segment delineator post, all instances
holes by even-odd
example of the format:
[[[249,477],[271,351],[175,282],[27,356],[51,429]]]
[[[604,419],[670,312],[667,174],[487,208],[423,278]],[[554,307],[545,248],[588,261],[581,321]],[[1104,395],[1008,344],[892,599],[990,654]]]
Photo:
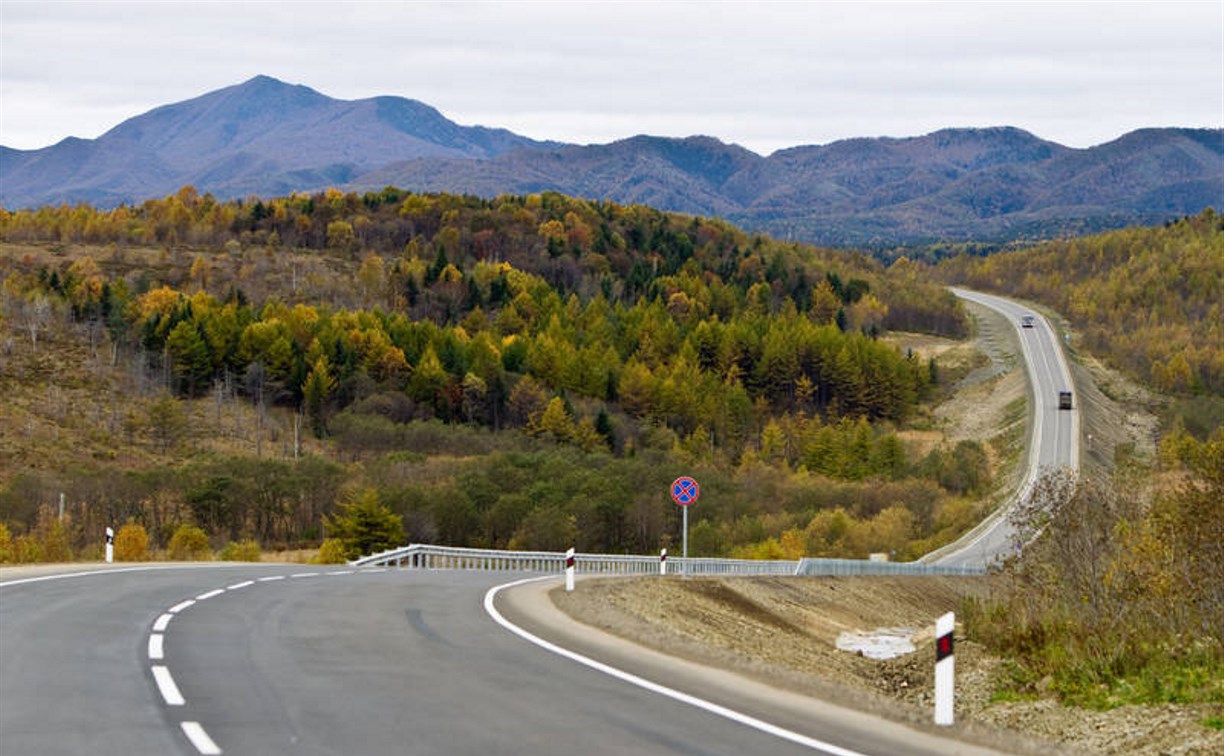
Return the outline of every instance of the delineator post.
[[[935,702],[934,721],[936,725],[949,726],[953,724],[954,716],[954,657],[953,653],[955,620],[954,613],[949,612],[937,619],[936,624]]]

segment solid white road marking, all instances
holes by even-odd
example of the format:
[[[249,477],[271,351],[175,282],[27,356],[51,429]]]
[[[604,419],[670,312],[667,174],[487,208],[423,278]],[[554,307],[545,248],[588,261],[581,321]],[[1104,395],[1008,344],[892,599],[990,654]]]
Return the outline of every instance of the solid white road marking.
[[[221,594],[225,592],[225,589],[216,589],[211,591],[207,592],[196,597],[196,601],[201,601],[206,600]]]
[[[153,626],[153,632],[164,632],[174,615],[168,613],[164,613],[158,617]]]
[[[227,590],[236,590],[247,587],[254,584],[254,580],[247,580],[227,587]]]
[[[164,659],[164,635],[159,633],[154,633],[149,636],[148,647],[148,657],[152,660],[160,660]]]
[[[494,599],[501,590],[532,582],[553,579],[553,575],[520,580],[493,587],[486,594],[484,600],[485,610],[495,622],[516,635],[546,650],[628,683],[681,702],[791,742],[827,753],[831,756],[864,756],[863,754],[809,737],[677,690],[658,684],[564,648],[536,636],[507,620],[494,606]]]
[[[0,582],[0,588],[25,584],[72,578],[120,573],[161,570],[205,569],[223,566],[219,565],[205,564],[201,565],[157,565],[123,568],[103,569],[46,575]]]
[[[192,606],[197,602],[193,599],[188,599],[174,606],[167,610],[169,614],[176,614]]]
[[[151,669],[160,692],[167,705],[172,706],[181,706],[185,704],[185,700],[174,681],[167,667],[160,665],[153,665]]]
[[[181,725],[183,732],[199,752],[201,754],[205,756],[217,756],[223,752],[210,737],[199,723],[194,721],[183,721]]]

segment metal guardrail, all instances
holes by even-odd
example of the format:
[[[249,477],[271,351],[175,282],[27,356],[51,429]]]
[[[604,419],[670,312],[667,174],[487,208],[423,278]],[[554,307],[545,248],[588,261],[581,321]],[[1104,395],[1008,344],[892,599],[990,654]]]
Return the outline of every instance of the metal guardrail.
[[[987,568],[979,566],[955,566],[914,562],[900,562],[821,558],[802,558],[794,574],[813,576],[880,575],[940,575],[965,576],[986,574]]]
[[[844,559],[758,560],[672,557],[668,559],[668,574],[707,575],[887,575],[908,574],[931,575],[965,575],[982,574],[986,570],[979,568]],[[352,560],[351,566],[393,566],[409,569],[449,570],[472,570],[563,573],[566,566],[566,554],[562,552],[513,551],[412,544]],[[576,572],[583,574],[629,575],[660,574],[659,556],[587,554],[574,554]]]
[[[566,568],[565,552],[540,552],[479,549],[418,544],[406,546],[359,558],[350,562],[352,566],[392,565],[406,569],[516,571],[562,573]],[[794,575],[798,563],[794,561],[775,561],[668,557],[668,574],[679,574],[685,570],[690,575]],[[660,574],[660,556],[590,554],[575,553],[575,571],[582,574],[630,575],[637,574]]]

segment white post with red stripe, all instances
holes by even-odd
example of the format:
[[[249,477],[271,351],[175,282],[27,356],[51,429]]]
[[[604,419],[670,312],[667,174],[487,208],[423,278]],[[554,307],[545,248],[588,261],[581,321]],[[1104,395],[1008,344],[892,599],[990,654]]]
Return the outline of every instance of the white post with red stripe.
[[[105,548],[105,563],[113,563],[113,550],[114,532],[111,527],[106,527]]]
[[[574,591],[575,571],[575,548],[569,548],[566,553],[565,581],[567,593]]]
[[[954,719],[954,671],[953,640],[955,620],[954,613],[949,612],[937,619],[936,624],[935,704],[934,721],[936,725],[951,726]]]
[[[667,557],[667,549],[663,548],[661,551],[660,562],[660,570],[659,574],[662,576],[665,576],[667,571],[666,561]]]

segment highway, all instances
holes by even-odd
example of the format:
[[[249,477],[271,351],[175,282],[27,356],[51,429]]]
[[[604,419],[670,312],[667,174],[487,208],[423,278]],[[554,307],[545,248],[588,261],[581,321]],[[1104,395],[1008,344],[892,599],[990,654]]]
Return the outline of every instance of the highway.
[[[34,581],[13,570],[0,571],[0,754],[25,754],[383,754],[797,754],[990,753],[936,735],[683,663],[660,660],[621,640],[601,646],[601,634],[537,610],[548,601],[527,602],[525,588],[490,598],[489,589],[515,576],[477,571],[367,570],[276,565],[218,565],[187,569],[118,570]],[[531,644],[491,619],[486,601],[512,622],[674,688],[682,696],[665,695]],[[553,577],[535,593],[558,583]]]
[[[294,565],[155,565],[52,574],[0,569],[0,756],[75,754],[434,754],[793,754],[983,754],[992,752],[933,733],[664,657],[574,624],[541,599],[540,585],[494,594],[491,589],[520,576],[480,571],[374,570]],[[956,295],[998,310],[1015,324],[1031,385],[1031,442],[1024,483],[1002,511],[1026,495],[1042,468],[1078,467],[1079,413],[1058,409],[1058,393],[1073,385],[1055,331],[1040,314],[1002,298],[959,290]],[[944,564],[987,564],[1015,550],[1015,534],[1000,514],[937,557]],[[1032,329],[1018,326],[1025,315],[1034,316]]]
[[[1012,300],[962,289],[953,288],[956,296],[992,309],[1004,315],[1016,329],[1029,380],[1030,420],[1028,455],[1023,478],[1014,495],[1007,500],[992,517],[957,542],[930,555],[924,561],[957,566],[988,566],[1014,553],[1019,545],[1015,529],[1007,519],[1007,513],[1018,503],[1027,499],[1037,478],[1044,472],[1066,467],[1077,473],[1079,468],[1080,413],[1078,397],[1073,397],[1072,410],[1059,410],[1059,392],[1073,390],[1071,375],[1056,331],[1040,313]],[[1031,318],[1031,327],[1022,327],[1025,317]]]

